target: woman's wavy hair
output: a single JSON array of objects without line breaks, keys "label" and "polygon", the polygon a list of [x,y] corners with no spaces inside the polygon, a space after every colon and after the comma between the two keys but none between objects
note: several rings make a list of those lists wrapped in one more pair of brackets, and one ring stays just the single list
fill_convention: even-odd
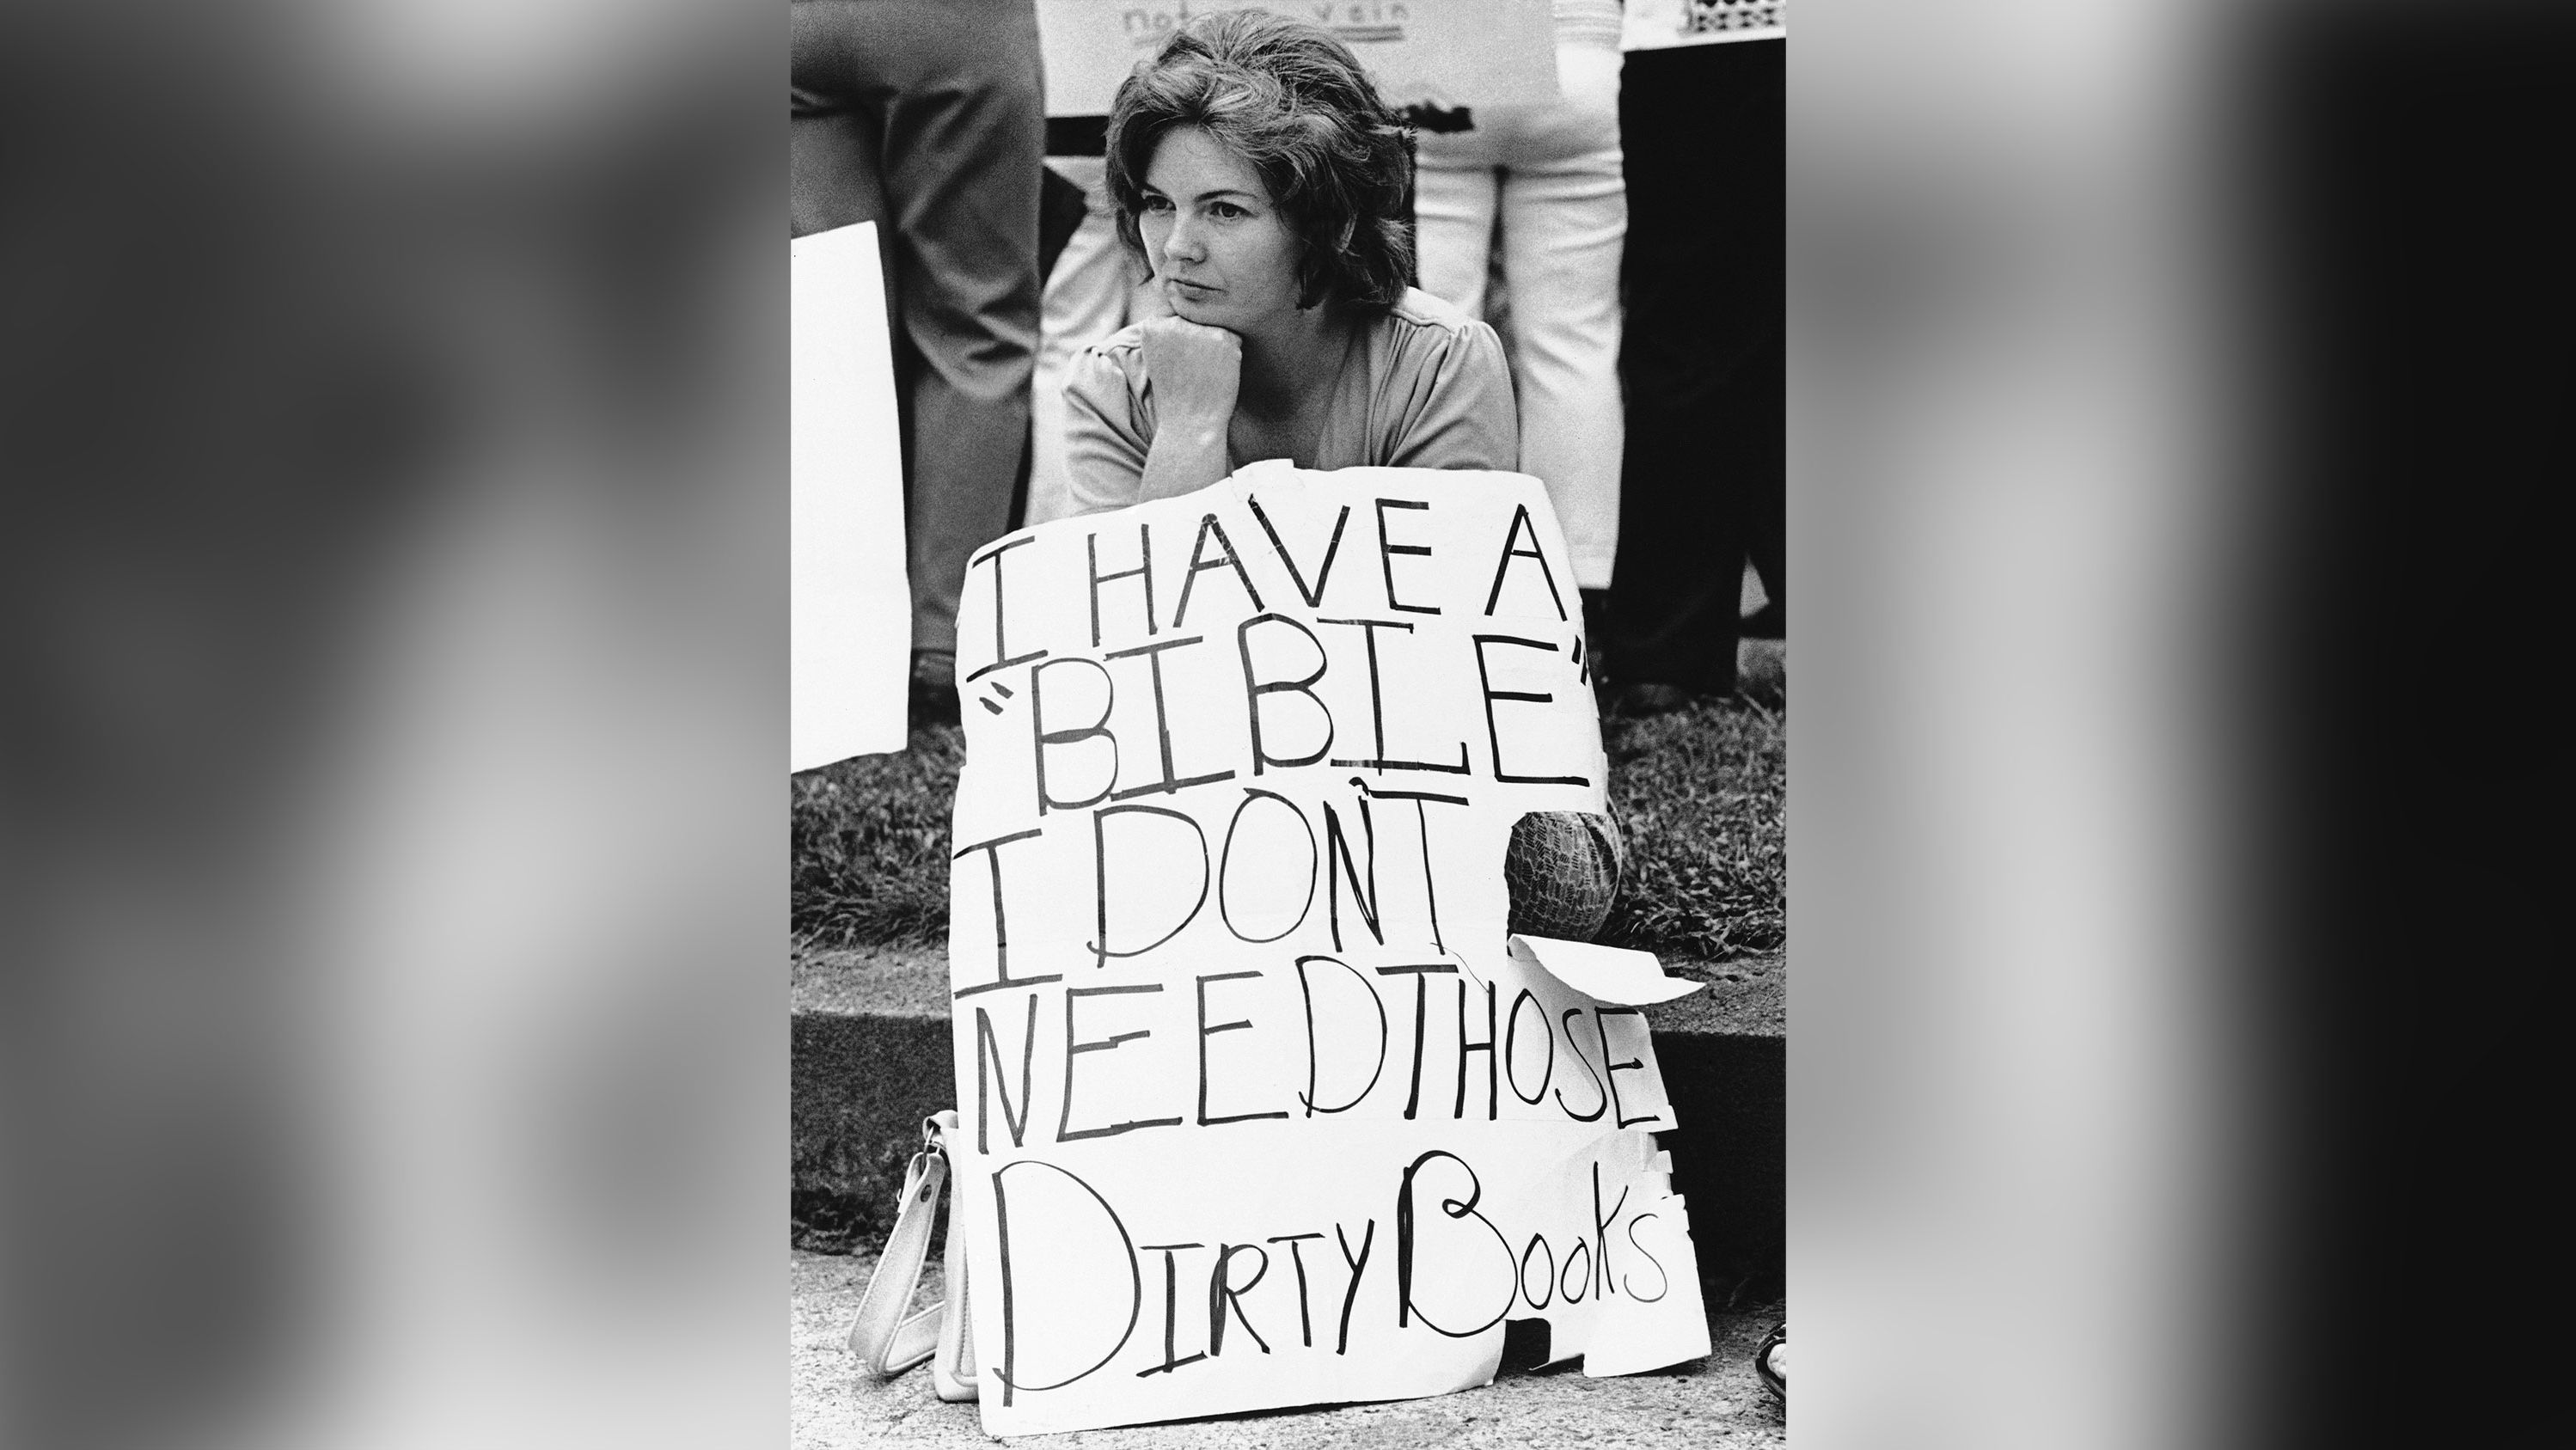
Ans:
[{"label": "woman's wavy hair", "polygon": [[1200,16],[1178,31],[1117,89],[1106,131],[1107,178],[1117,209],[1116,227],[1129,255],[1153,271],[1139,228],[1146,169],[1163,136],[1180,127],[1203,127],[1256,171],[1301,245],[1298,265],[1301,308],[1332,301],[1373,313],[1391,308],[1414,279],[1413,202],[1415,142],[1401,114],[1389,109],[1354,55],[1328,32],[1310,24],[1255,10]]}]

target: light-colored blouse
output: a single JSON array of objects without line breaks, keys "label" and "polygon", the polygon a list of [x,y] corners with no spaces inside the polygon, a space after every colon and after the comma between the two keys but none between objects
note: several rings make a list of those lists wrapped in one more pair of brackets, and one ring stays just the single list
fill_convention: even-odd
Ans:
[{"label": "light-colored blouse", "polygon": [[[1338,375],[1312,467],[1318,470],[1363,466],[1512,471],[1518,468],[1518,426],[1511,380],[1499,339],[1489,325],[1418,289],[1408,289],[1399,303],[1369,329]],[[1066,385],[1068,470],[1075,514],[1097,513],[1146,501],[1143,473],[1156,428],[1153,391],[1145,366],[1142,325],[1138,323],[1087,349],[1073,360]],[[1259,460],[1231,457],[1230,470]]]}]

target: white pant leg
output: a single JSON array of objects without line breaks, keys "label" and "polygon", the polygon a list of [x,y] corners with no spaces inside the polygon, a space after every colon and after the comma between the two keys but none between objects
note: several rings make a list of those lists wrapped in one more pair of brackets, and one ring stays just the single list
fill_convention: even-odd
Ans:
[{"label": "white pant leg", "polygon": [[1521,427],[1521,469],[1545,481],[1572,554],[1578,588],[1603,589],[1611,584],[1617,551],[1624,420],[1617,366],[1623,327],[1618,294],[1627,215],[1618,123],[1619,53],[1605,46],[1560,45],[1560,101],[1551,106],[1497,114],[1505,170],[1501,194],[1504,260]]},{"label": "white pant leg", "polygon": [[1105,184],[1105,159],[1094,157],[1050,157],[1045,164],[1084,188],[1088,213],[1056,261],[1044,287],[1039,345],[1032,384],[1032,455],[1025,523],[1034,526],[1073,514],[1065,446],[1066,410],[1062,394],[1069,363],[1080,351],[1128,324],[1130,283]]},{"label": "white pant leg", "polygon": [[1417,255],[1422,288],[1476,318],[1484,318],[1489,252],[1498,199],[1495,163],[1485,137],[1479,131],[1455,134],[1429,133],[1419,135],[1416,183]]}]

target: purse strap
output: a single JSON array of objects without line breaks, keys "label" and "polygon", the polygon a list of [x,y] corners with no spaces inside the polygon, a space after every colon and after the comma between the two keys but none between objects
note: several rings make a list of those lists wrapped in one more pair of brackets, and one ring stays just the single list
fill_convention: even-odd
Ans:
[{"label": "purse strap", "polygon": [[855,1314],[847,1340],[865,1373],[881,1378],[896,1376],[931,1358],[938,1351],[944,1304],[935,1304],[905,1318],[916,1291],[949,1170],[938,1119],[925,1119],[923,1146],[908,1165],[896,1222]]}]

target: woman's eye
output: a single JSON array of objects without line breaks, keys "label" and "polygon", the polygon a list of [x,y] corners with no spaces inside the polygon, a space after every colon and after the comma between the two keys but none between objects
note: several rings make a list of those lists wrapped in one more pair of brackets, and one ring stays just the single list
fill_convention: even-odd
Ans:
[{"label": "woman's eye", "polygon": [[1231,220],[1250,215],[1246,209],[1230,203],[1217,203],[1211,209],[1211,213],[1220,219]]},{"label": "woman's eye", "polygon": [[1145,199],[1144,208],[1147,212],[1159,213],[1171,210],[1172,205],[1168,199],[1160,196],[1150,196]]}]

